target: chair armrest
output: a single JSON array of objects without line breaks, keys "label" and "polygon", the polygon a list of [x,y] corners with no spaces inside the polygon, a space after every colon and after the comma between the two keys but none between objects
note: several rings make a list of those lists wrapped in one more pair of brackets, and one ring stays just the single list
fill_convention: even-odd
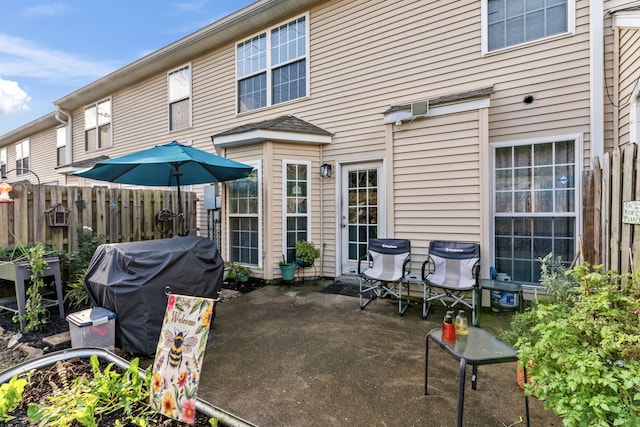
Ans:
[{"label": "chair armrest", "polygon": [[421,270],[421,275],[423,282],[426,278],[426,275],[432,273],[433,271],[432,267],[433,265],[433,261],[430,256],[423,262]]},{"label": "chair armrest", "polygon": [[[358,265],[357,272],[359,276],[362,272],[361,265],[362,261],[367,261],[370,265],[370,263],[369,255],[367,254],[359,259],[358,261]],[[370,266],[369,264],[369,268]]]},{"label": "chair armrest", "polygon": [[[403,271],[402,276],[403,278],[407,275],[406,274],[411,272],[411,256],[409,255],[405,260],[403,264]],[[408,269],[407,267],[408,265]]]},{"label": "chair armrest", "polygon": [[472,268],[472,274],[475,279],[475,286],[478,287],[479,287],[480,267],[480,263],[478,262],[476,262]]}]

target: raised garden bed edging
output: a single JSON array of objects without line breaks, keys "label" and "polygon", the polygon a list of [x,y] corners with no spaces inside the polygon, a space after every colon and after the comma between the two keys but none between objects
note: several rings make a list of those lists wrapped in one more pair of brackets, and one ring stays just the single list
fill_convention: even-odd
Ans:
[{"label": "raised garden bed edging", "polygon": [[[69,349],[51,353],[16,365],[4,371],[0,372],[0,385],[9,382],[11,378],[17,375],[23,375],[31,371],[50,367],[59,361],[65,361],[75,358],[88,359],[94,354],[101,360],[111,363],[125,371],[129,366],[129,361],[128,361],[105,349],[92,347],[82,347]],[[197,398],[196,403],[196,410],[209,417],[214,417],[218,419],[219,425],[233,427],[256,427],[255,425],[232,414],[204,400]],[[137,369],[141,378],[145,378],[145,371],[141,369]]]}]

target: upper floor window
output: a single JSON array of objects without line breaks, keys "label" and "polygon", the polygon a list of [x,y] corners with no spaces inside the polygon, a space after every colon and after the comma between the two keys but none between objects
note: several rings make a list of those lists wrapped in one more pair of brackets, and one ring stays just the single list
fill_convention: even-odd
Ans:
[{"label": "upper floor window", "polygon": [[56,129],[57,165],[60,166],[67,164],[66,145],[67,128],[65,126],[61,126]]},{"label": "upper floor window", "polygon": [[575,0],[486,0],[486,35],[487,52],[567,32],[572,29],[572,19]]},{"label": "upper floor window", "polygon": [[106,147],[111,145],[111,99],[107,99],[94,104],[85,108],[85,151],[94,151],[101,148]]},{"label": "upper floor window", "polygon": [[307,96],[308,73],[307,22],[307,17],[300,17],[242,42],[237,45],[237,80],[238,112],[244,112]]},{"label": "upper floor window", "polygon": [[191,127],[191,75],[190,66],[188,65],[168,73],[169,109],[169,131]]},{"label": "upper floor window", "polygon": [[7,150],[6,148],[2,148],[1,150],[0,148],[0,176],[5,176],[7,172],[8,168],[7,167]]},{"label": "upper floor window", "polygon": [[16,158],[16,175],[21,175],[26,174],[30,172],[30,151],[29,140],[27,139],[16,144],[15,148]]}]

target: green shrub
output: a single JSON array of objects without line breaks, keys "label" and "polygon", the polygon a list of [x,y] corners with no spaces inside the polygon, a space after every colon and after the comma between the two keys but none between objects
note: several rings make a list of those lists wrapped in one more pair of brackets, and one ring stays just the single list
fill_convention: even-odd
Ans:
[{"label": "green shrub", "polygon": [[566,426],[619,426],[640,425],[640,288],[640,274],[624,275],[609,271],[605,273],[600,265],[593,267],[586,263],[566,272],[567,281],[579,284],[564,296],[556,297],[544,304],[534,304],[527,315],[538,321],[528,331],[524,329],[515,344],[522,363],[531,363],[531,381],[527,386],[527,393],[533,393],[544,402],[545,408],[551,409],[562,418]]}]

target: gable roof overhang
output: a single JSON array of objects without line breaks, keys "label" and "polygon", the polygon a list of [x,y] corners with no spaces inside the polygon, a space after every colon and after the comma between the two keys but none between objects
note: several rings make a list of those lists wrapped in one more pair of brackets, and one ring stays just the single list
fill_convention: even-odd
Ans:
[{"label": "gable roof overhang", "polygon": [[56,127],[62,123],[56,119],[57,113],[55,112],[51,112],[39,118],[20,127],[0,136],[0,148],[26,139],[42,131]]},{"label": "gable roof overhang", "polygon": [[244,37],[267,27],[288,16],[306,9],[322,0],[259,0],[187,36],[113,72],[54,102],[59,109],[68,110],[73,110],[105,97],[120,89],[137,83],[149,77],[169,70],[193,59],[207,52],[212,51],[228,43],[237,41]]},{"label": "gable roof overhang", "polygon": [[70,164],[60,166],[56,168],[56,172],[66,175],[72,174],[72,173],[92,168],[97,163],[100,161],[109,159],[110,157],[106,155],[102,155],[95,157],[70,163]]},{"label": "gable roof overhang", "polygon": [[212,141],[215,147],[227,148],[260,143],[267,141],[273,141],[299,143],[314,144],[327,144],[331,143],[333,134],[319,127],[291,115],[287,115],[259,122],[245,124],[211,136]]},{"label": "gable roof overhang", "polygon": [[613,18],[613,27],[630,28],[640,28],[640,6],[633,6],[611,11]]},{"label": "gable roof overhang", "polygon": [[428,106],[427,113],[420,116],[414,116],[412,113],[412,103],[392,106],[383,113],[383,123],[388,124],[414,120],[418,117],[430,117],[483,108],[488,108],[490,104],[490,95],[494,93],[493,85],[482,88],[440,96],[416,102],[422,103]]}]

